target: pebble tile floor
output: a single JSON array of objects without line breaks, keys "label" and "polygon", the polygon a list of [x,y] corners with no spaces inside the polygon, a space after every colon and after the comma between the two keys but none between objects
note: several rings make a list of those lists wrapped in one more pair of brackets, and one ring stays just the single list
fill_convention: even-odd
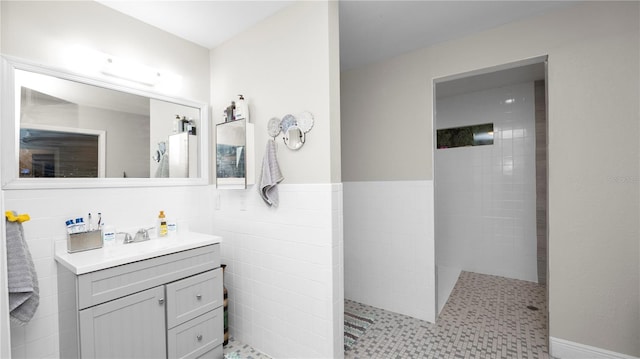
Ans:
[{"label": "pebble tile floor", "polygon": [[[544,285],[530,282],[468,272],[462,272],[440,316],[435,324],[345,299],[345,309],[375,317],[375,321],[345,355],[346,359],[457,358],[492,358],[543,359],[550,358],[548,351],[547,309]],[[268,359],[269,357],[244,344],[232,340],[225,349],[225,354],[235,352],[234,357],[245,359]]]},{"label": "pebble tile floor", "polygon": [[228,343],[224,348],[224,359],[271,359],[271,357],[261,352],[246,344],[240,342],[231,337]]}]

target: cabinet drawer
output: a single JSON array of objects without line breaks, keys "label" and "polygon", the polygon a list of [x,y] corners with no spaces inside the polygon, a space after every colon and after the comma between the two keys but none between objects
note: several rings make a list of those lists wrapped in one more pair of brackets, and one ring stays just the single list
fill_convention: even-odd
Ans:
[{"label": "cabinet drawer", "polygon": [[217,269],[200,274],[175,282],[171,283],[166,286],[167,305],[167,327],[171,328],[178,325],[218,307],[223,304],[223,291],[222,268]]},{"label": "cabinet drawer", "polygon": [[161,256],[81,275],[78,278],[78,308],[82,309],[128,295],[137,292],[209,270],[220,266],[220,246],[216,244]]},{"label": "cabinet drawer", "polygon": [[223,359],[224,357],[223,351],[223,347],[224,346],[220,345],[207,352],[195,357],[197,359]]},{"label": "cabinet drawer", "polygon": [[194,358],[207,357],[211,350],[222,345],[223,339],[223,307],[215,309],[169,330],[167,340],[168,354],[168,358]]}]

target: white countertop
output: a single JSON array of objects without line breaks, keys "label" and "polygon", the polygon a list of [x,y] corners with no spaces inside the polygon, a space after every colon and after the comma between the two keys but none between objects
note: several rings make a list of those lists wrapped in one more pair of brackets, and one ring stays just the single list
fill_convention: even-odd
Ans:
[{"label": "white countertop", "polygon": [[143,242],[124,244],[120,242],[116,244],[96,249],[73,253],[67,253],[66,241],[56,242],[55,255],[55,260],[75,274],[78,275],[151,258],[191,249],[222,242],[222,238],[217,236],[191,232],[185,233],[178,233],[172,236],[151,239]]}]

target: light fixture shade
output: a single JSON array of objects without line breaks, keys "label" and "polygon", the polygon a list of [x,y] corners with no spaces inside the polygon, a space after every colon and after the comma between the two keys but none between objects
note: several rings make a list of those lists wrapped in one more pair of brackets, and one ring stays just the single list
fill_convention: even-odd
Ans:
[{"label": "light fixture shade", "polygon": [[66,55],[68,67],[73,71],[89,75],[105,75],[109,76],[130,82],[156,88],[164,92],[175,92],[181,88],[182,80],[182,76],[177,75],[166,71],[162,71],[139,63],[132,60],[107,54],[81,45],[76,45],[69,48]]},{"label": "light fixture shade", "polygon": [[155,86],[159,81],[161,75],[160,72],[150,67],[127,60],[113,56],[106,56],[101,70],[104,74],[139,83],[150,86]]}]

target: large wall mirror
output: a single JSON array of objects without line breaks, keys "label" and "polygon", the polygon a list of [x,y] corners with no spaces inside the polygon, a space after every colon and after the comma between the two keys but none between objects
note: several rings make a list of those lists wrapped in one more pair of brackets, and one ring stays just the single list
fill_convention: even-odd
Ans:
[{"label": "large wall mirror", "polygon": [[2,139],[3,145],[2,164],[2,188],[55,188],[208,184],[208,110],[206,105],[189,101],[175,99],[42,67],[13,59],[3,58],[3,80]]}]

